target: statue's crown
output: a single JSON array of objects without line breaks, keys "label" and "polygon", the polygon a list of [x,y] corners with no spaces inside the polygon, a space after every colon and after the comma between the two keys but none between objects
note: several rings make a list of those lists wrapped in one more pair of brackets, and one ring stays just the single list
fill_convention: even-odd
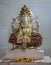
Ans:
[{"label": "statue's crown", "polygon": [[25,14],[29,15],[27,16],[32,16],[32,13],[26,5],[25,5],[21,8],[20,15],[21,16]]}]

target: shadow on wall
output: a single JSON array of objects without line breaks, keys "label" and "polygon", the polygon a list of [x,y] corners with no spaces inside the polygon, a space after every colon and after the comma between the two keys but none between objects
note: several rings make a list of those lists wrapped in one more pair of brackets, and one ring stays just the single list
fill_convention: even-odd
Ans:
[{"label": "shadow on wall", "polygon": [[0,59],[4,58],[6,51],[6,49],[4,48],[0,48]]},{"label": "shadow on wall", "polygon": [[44,49],[45,52],[44,55],[49,56],[51,57],[51,49],[49,48]]},{"label": "shadow on wall", "polygon": [[9,33],[8,26],[0,26],[0,59],[4,57],[6,53],[7,50],[8,52],[9,45],[8,41],[8,37]]}]

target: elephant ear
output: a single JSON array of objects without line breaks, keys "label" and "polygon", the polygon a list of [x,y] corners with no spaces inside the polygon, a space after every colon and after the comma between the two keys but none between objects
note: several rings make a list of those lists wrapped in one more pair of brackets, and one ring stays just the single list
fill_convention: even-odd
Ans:
[{"label": "elephant ear", "polygon": [[32,47],[32,45],[35,49],[36,48],[42,45],[42,39],[43,39],[41,35],[41,34],[38,33],[36,34],[33,33],[31,36],[31,43],[27,43],[27,47],[30,47],[28,46]]},{"label": "elephant ear", "polygon": [[38,34],[32,34],[31,38],[31,42],[35,48],[36,47],[43,45],[42,44],[42,38],[41,34],[37,33]]},{"label": "elephant ear", "polygon": [[10,37],[9,38],[8,42],[13,44],[14,42],[14,44],[17,43],[17,34],[15,33],[11,33]]}]

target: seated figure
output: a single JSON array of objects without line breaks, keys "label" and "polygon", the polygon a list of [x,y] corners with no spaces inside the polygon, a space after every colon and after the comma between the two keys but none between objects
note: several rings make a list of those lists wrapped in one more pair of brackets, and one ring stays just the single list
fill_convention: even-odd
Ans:
[{"label": "seated figure", "polygon": [[[30,10],[24,5],[24,6],[21,10],[19,16],[15,18],[13,18],[13,22],[11,24],[13,34],[12,32],[9,39],[10,44],[11,42],[13,46],[13,49],[15,44],[15,46],[18,45],[20,46],[21,45],[24,49],[30,47],[34,46],[32,47],[36,48],[42,44],[42,36],[38,33],[39,31],[39,23],[38,16],[34,17],[33,16]],[[34,18],[36,22],[36,28],[33,28],[32,22]],[[19,23],[16,23],[16,19],[18,19]]]}]

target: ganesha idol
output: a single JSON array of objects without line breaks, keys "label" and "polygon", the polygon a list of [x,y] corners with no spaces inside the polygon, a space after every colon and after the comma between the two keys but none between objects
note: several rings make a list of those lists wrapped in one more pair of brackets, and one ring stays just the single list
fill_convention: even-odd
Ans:
[{"label": "ganesha idol", "polygon": [[[12,32],[9,38],[9,42],[14,46],[12,46],[13,50],[15,45],[16,48],[17,45],[20,46],[25,49],[29,47],[34,47],[35,48],[39,47],[42,43],[42,37],[39,32],[39,23],[40,25],[38,16],[36,16],[34,17],[32,13],[26,5],[24,5],[21,9],[20,14],[15,18],[13,18],[11,24]],[[32,23],[35,18],[36,26],[36,28],[33,27],[33,23]]]}]

